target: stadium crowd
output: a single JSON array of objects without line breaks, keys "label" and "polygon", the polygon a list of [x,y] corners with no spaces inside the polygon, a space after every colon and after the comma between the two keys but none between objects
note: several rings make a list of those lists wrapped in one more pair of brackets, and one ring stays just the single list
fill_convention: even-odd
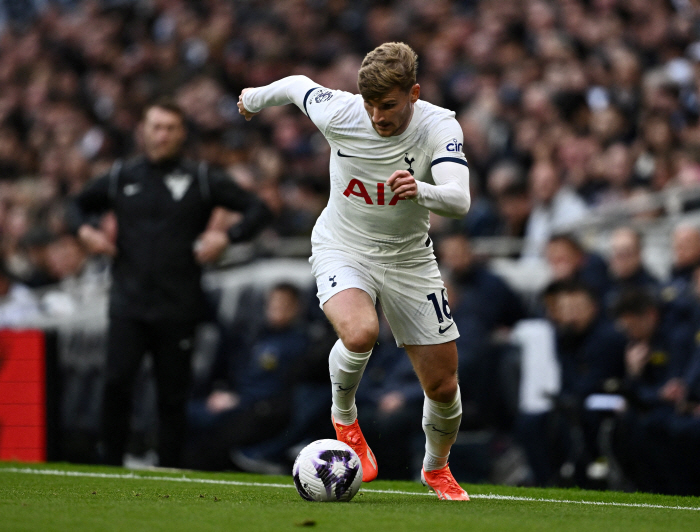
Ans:
[{"label": "stadium crowd", "polygon": [[[523,447],[530,469],[520,482],[546,484],[570,478],[583,485],[596,476],[591,464],[606,454],[598,436],[611,418],[617,420],[608,440],[629,482],[644,490],[699,494],[697,465],[690,458],[700,439],[700,354],[695,337],[700,328],[700,231],[684,224],[673,231],[674,266],[667,279],[656,279],[641,265],[641,237],[631,228],[620,228],[609,241],[609,258],[590,252],[563,230],[625,199],[700,184],[700,10],[693,0],[414,0],[401,2],[358,0],[199,1],[173,0],[1,0],[0,13],[0,324],[10,327],[34,314],[70,311],[70,302],[35,298],[29,290],[82,279],[86,283],[105,274],[106,262],[87,257],[64,223],[64,201],[117,160],[140,150],[138,127],[144,105],[162,95],[172,95],[188,115],[188,153],[224,169],[241,186],[260,195],[277,216],[262,239],[308,236],[328,194],[328,147],[304,114],[293,108],[272,108],[246,127],[235,106],[242,88],[263,85],[289,74],[304,74],[324,86],[356,92],[356,73],[363,54],[384,41],[404,40],[418,52],[422,99],[454,110],[465,134],[463,150],[469,160],[473,201],[470,213],[457,223],[435,217],[432,230],[460,332],[460,375],[465,403],[463,429],[490,428],[509,435]],[[312,343],[324,343],[323,322],[311,304],[301,304],[296,316],[282,318],[260,311],[271,320],[253,331],[227,330],[220,351],[223,383],[201,382],[191,412],[200,430],[223,434],[230,445],[206,467],[252,467],[286,459],[286,450],[310,435],[328,435],[327,405],[320,406],[316,386],[326,386],[325,363],[313,364],[323,349],[291,349],[310,341],[296,329],[315,331]],[[396,478],[411,474],[411,429],[404,423],[421,403],[406,357],[397,356],[389,334],[374,353],[358,403],[371,419],[366,432],[385,471]],[[506,371],[515,345],[509,332],[525,319],[544,321],[553,337],[562,383],[547,412],[523,412],[516,403],[518,376]],[[522,258],[545,257],[553,279],[538,302],[524,301],[471,253],[470,238],[509,236],[523,239]],[[600,392],[617,393],[628,407],[623,414],[585,407],[587,395]],[[241,435],[241,420],[274,420],[279,434]],[[407,449],[382,449],[379,436],[393,430]],[[291,390],[294,408],[269,411],[280,402],[279,390]],[[304,377],[289,381],[289,367],[315,367]],[[268,356],[272,344],[285,344],[284,363]],[[203,457],[201,433],[192,442],[191,456]],[[282,298],[306,298],[287,287],[278,287]],[[108,216],[99,222],[114,233],[114,220]],[[261,378],[261,389],[251,390],[249,380]]]}]

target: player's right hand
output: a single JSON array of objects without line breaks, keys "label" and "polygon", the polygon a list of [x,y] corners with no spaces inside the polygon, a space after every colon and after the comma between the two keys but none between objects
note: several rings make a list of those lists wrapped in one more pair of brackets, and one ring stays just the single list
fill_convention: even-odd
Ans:
[{"label": "player's right hand", "polygon": [[394,194],[398,195],[402,199],[408,199],[416,197],[418,193],[418,188],[415,179],[412,174],[405,170],[396,170],[389,178],[386,182],[386,184]]},{"label": "player's right hand", "polygon": [[244,107],[243,102],[243,95],[252,88],[244,88],[239,96],[237,105],[239,110],[239,114],[243,115],[245,117],[246,121],[250,121],[257,113],[253,113],[249,111]]}]

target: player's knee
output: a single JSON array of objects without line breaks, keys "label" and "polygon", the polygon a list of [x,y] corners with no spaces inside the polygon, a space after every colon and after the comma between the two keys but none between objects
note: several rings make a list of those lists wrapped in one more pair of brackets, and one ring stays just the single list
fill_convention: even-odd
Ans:
[{"label": "player's knee", "polygon": [[341,335],[341,339],[345,348],[352,352],[359,353],[365,353],[373,349],[379,333],[378,324],[369,322],[364,324],[357,324],[347,330]]},{"label": "player's knee", "polygon": [[439,403],[449,403],[453,401],[458,391],[458,381],[456,375],[451,375],[438,379],[436,379],[427,385],[424,390],[428,398]]}]

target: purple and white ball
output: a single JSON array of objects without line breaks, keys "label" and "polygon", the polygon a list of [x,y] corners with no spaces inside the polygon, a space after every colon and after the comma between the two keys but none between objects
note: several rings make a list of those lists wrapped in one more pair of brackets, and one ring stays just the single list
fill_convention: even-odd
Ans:
[{"label": "purple and white ball", "polygon": [[296,488],[301,497],[307,501],[326,502],[346,502],[351,500],[359,490],[362,480],[362,467],[358,456],[353,449],[343,442],[331,439],[322,439],[311,443],[302,449],[295,461],[293,468],[293,476]]}]

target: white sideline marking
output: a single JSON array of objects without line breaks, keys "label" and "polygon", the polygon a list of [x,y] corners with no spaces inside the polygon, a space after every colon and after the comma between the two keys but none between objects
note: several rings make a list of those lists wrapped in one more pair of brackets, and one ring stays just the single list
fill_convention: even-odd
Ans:
[{"label": "white sideline marking", "polygon": [[[193,478],[185,477],[147,476],[130,473],[125,474],[70,471],[24,468],[0,468],[0,472],[73,477],[103,478],[108,479],[155,480],[188,483],[254,487],[295,488],[293,484],[246,482],[240,481]],[[491,493],[487,494],[471,494],[470,499],[478,499],[529,502],[537,502],[602,506],[676,510],[700,511],[700,507],[671,506],[640,503],[628,503],[576,500],[566,500],[520,496],[510,496]],[[362,488],[362,492],[401,495],[426,496],[435,496],[430,493]]]}]

